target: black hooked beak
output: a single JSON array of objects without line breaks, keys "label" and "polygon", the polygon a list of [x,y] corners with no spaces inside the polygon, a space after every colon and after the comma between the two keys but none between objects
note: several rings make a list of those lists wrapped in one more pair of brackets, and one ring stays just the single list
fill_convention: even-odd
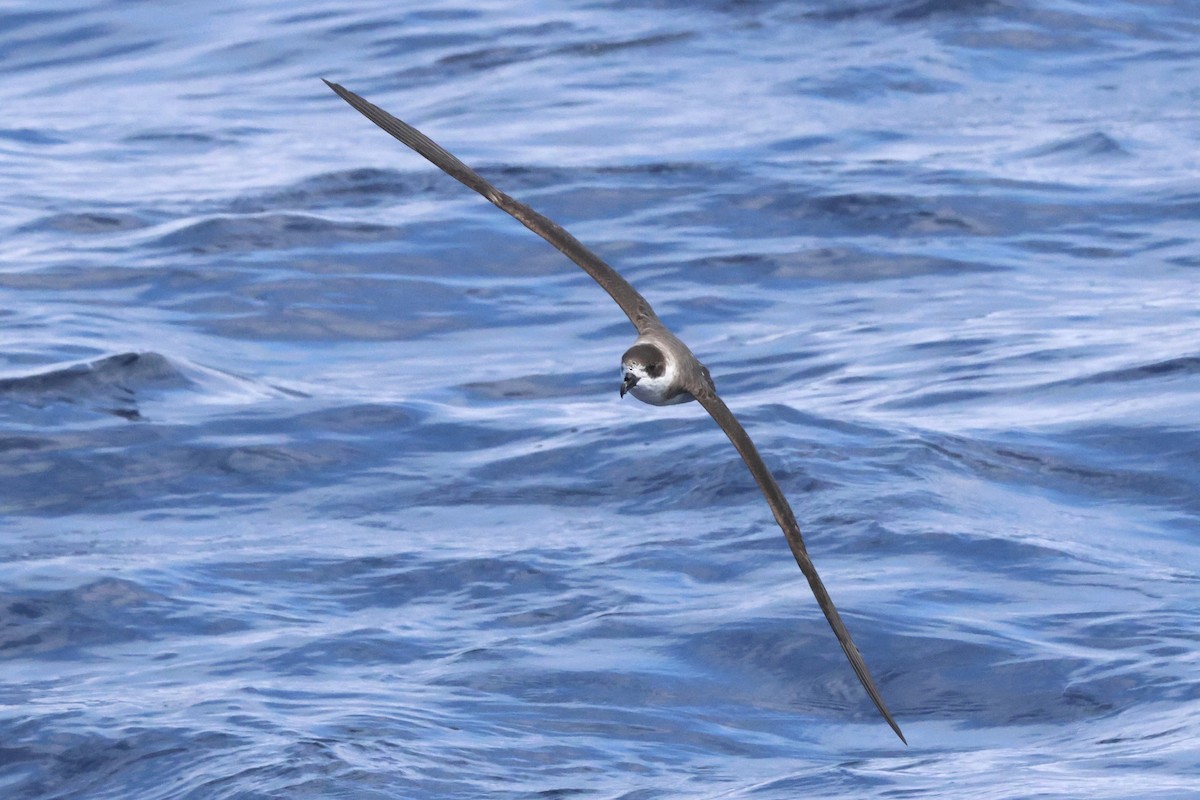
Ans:
[{"label": "black hooked beak", "polygon": [[639,378],[631,372],[626,372],[623,379],[620,389],[620,396],[623,398],[630,389],[638,383]]}]

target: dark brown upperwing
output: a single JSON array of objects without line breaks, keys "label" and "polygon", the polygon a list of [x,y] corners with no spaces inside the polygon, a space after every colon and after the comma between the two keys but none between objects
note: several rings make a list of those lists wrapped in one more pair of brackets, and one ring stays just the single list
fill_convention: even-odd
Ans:
[{"label": "dark brown upperwing", "polygon": [[659,321],[650,304],[617,272],[558,224],[501,191],[421,132],[338,84],[325,80],[327,85],[353,107],[385,131],[412,149],[449,175],[480,194],[561,251],[592,277],[617,303],[640,333]]},{"label": "dark brown upperwing", "polygon": [[740,423],[716,393],[701,386],[690,389],[693,395],[724,431],[743,459],[760,488],[785,536],[789,546],[817,601],[861,683],[881,714],[901,740],[907,745],[906,739],[885,704],[871,676],[863,658],[852,639],[806,550],[797,521],[780,487],[766,466],[749,436]]}]

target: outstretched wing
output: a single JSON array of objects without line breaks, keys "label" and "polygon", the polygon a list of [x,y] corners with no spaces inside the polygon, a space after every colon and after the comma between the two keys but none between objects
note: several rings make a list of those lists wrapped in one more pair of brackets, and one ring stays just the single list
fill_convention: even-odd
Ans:
[{"label": "outstretched wing", "polygon": [[695,386],[691,392],[727,435],[745,462],[763,494],[787,540],[789,546],[817,601],[861,683],[881,714],[903,742],[907,742],[900,728],[893,718],[872,678],[865,662],[834,604],[806,550],[797,521],[780,487],[766,466],[746,431],[716,392],[703,386]]},{"label": "outstretched wing", "polygon": [[[419,131],[338,84],[326,81],[330,88],[366,117],[448,174],[483,196],[562,252],[589,274],[621,307],[641,335],[650,332],[676,340],[662,325],[648,302],[617,272],[556,223],[504,193]],[[695,375],[689,377],[687,388],[723,429],[743,458],[767,500],[800,568],[859,679],[883,716],[901,740],[907,742],[883,701],[860,654],[833,603],[806,551],[797,522],[780,488],[765,465],[745,430],[714,391],[706,370],[696,361]],[[682,352],[691,353],[680,341]]]},{"label": "outstretched wing", "polygon": [[562,252],[592,277],[617,303],[640,333],[660,323],[651,306],[622,276],[558,224],[501,191],[421,132],[340,85],[326,80],[327,85],[353,107],[385,131],[411,148],[449,175],[483,196]]}]

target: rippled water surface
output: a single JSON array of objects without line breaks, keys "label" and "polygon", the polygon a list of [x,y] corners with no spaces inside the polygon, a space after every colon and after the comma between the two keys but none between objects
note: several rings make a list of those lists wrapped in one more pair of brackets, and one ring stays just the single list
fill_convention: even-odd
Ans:
[{"label": "rippled water surface", "polygon": [[[483,4],[265,2],[10,4],[0,14],[0,225],[0,794],[7,798],[796,798],[1189,798],[1200,784],[1200,423],[1200,14],[1191,2],[906,2]],[[420,127],[505,189],[558,220],[626,274],[708,366],[792,501],[813,557],[911,744],[895,739],[856,682],[743,463],[697,404],[656,409],[618,396],[618,362],[633,333],[620,311],[583,272],[519,225],[373,127],[320,83],[336,79]]]}]

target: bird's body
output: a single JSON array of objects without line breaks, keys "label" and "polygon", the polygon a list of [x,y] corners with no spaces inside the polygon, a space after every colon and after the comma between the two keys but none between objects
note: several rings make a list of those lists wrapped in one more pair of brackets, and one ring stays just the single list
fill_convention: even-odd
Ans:
[{"label": "bird's body", "polygon": [[716,392],[708,371],[683,343],[665,330],[643,333],[622,357],[622,372],[621,397],[627,392],[647,404],[659,406],[679,404],[695,400],[690,387],[698,378],[700,383]]},{"label": "bird's body", "polygon": [[779,485],[763,461],[748,434],[717,393],[709,371],[680,339],[664,326],[648,303],[624,278],[558,224],[507,195],[419,131],[339,85],[326,81],[330,88],[371,121],[465,185],[484,196],[569,257],[588,274],[613,298],[637,330],[638,337],[622,358],[621,396],[627,392],[643,402],[660,407],[697,400],[720,426],[744,460],[784,534],[793,555],[863,687],[897,736],[906,741],[884,702],[860,654],[809,557],[797,521]]}]

